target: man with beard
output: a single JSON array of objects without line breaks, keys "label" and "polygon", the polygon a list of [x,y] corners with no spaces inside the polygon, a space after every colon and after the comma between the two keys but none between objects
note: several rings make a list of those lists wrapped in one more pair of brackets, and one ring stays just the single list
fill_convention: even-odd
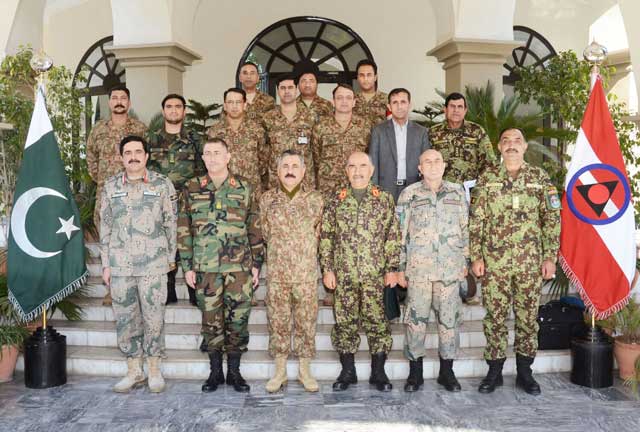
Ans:
[{"label": "man with beard", "polygon": [[291,350],[291,320],[293,314],[294,333],[293,352],[299,359],[299,379],[306,391],[315,392],[320,389],[310,370],[310,363],[315,354],[315,339],[318,307],[317,284],[317,247],[323,204],[322,194],[312,189],[307,189],[303,183],[306,168],[303,156],[294,150],[286,150],[277,159],[279,186],[266,192],[260,200],[261,227],[266,244],[268,265],[266,302],[269,332],[269,353],[275,358],[276,372],[265,388],[269,392],[277,392],[287,381],[287,359]]},{"label": "man with beard", "polygon": [[[186,112],[186,102],[183,96],[176,94],[169,94],[163,99],[161,104],[164,121],[163,127],[157,131],[149,131],[149,137],[150,155],[148,164],[149,168],[166,176],[172,181],[176,190],[181,190],[189,179],[203,172],[203,167],[200,149],[200,140],[196,132],[187,130],[184,126],[184,120]],[[173,303],[177,302],[175,283],[177,268],[168,273],[167,292],[167,303]],[[189,300],[192,305],[196,305],[195,290],[188,288]],[[177,262],[180,257],[176,257]]]},{"label": "man with beard", "polygon": [[[111,112],[110,119],[98,121],[93,127],[87,141],[86,157],[89,175],[97,184],[94,214],[94,225],[97,231],[100,225],[100,210],[101,194],[106,180],[122,170],[122,161],[119,150],[119,144],[124,137],[130,135],[145,136],[147,128],[143,123],[133,118],[129,117],[128,113],[130,106],[130,90],[120,83],[109,90],[109,108]],[[112,303],[110,291],[107,287],[107,293],[103,300],[103,305],[108,306]]]}]

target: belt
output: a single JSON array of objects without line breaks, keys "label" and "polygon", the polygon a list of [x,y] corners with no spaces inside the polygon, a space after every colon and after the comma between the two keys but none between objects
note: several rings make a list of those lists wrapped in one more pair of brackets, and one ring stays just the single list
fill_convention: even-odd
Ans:
[{"label": "belt", "polygon": [[396,186],[402,186],[406,185],[407,181],[406,179],[401,179],[403,180],[396,180]]}]

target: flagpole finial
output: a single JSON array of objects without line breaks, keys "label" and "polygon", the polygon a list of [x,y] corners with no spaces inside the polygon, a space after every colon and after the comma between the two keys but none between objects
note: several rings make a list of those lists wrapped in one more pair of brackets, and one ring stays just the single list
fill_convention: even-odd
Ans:
[{"label": "flagpole finial", "polygon": [[601,64],[605,61],[607,57],[608,51],[606,47],[598,43],[594,40],[584,49],[583,54],[584,59],[592,65],[591,73],[597,75],[599,72],[599,68]]},{"label": "flagpole finial", "polygon": [[39,86],[41,86],[44,84],[43,80],[46,72],[50,70],[53,65],[53,59],[49,56],[42,49],[38,52],[34,53],[30,61],[30,65],[32,69],[36,72]]}]

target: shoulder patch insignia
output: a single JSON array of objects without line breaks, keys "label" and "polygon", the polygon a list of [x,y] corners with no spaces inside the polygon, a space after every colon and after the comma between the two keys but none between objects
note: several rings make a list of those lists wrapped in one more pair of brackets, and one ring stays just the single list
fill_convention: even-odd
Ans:
[{"label": "shoulder patch insignia", "polygon": [[372,191],[371,191],[373,196],[377,198],[378,197],[380,196],[380,191],[377,186],[376,188],[375,185],[373,188],[372,186]]},{"label": "shoulder patch insignia", "polygon": [[549,187],[547,191],[547,202],[549,209],[556,210],[561,208],[561,203],[557,189],[554,187]]},{"label": "shoulder patch insignia", "polygon": [[237,182],[235,178],[233,177],[232,176],[229,180],[229,184],[233,187],[236,187],[237,186]]},{"label": "shoulder patch insignia", "polygon": [[347,194],[347,189],[345,188],[339,192],[339,199],[342,201],[346,198]]},{"label": "shoulder patch insignia", "polygon": [[200,179],[200,187],[202,188],[206,187],[208,183],[208,179],[207,176],[205,176]]}]

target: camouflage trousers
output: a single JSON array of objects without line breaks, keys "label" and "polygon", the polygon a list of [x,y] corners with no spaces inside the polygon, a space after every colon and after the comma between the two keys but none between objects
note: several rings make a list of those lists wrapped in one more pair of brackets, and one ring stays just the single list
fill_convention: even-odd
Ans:
[{"label": "camouflage trousers", "polygon": [[362,281],[338,278],[337,285],[334,296],[334,313],[336,322],[332,329],[331,338],[334,348],[340,353],[357,353],[360,344],[359,327],[361,326],[366,334],[370,353],[390,352],[392,344],[390,326],[384,314],[383,295],[384,286],[382,278],[374,280]]},{"label": "camouflage trousers", "polygon": [[101,196],[102,192],[104,189],[103,185],[99,184],[96,188],[96,198],[93,217],[94,224],[96,231],[99,236],[100,222],[100,210]]},{"label": "camouflage trousers", "polygon": [[167,278],[165,274],[149,276],[111,276],[111,286],[112,304],[116,322],[117,339],[120,350],[128,357],[151,357],[164,356],[165,343],[164,338],[164,321],[166,297],[166,284]]},{"label": "camouflage trousers", "polygon": [[251,309],[252,283],[250,272],[203,273],[199,271],[196,275],[196,297],[198,305],[203,314],[201,334],[209,352],[216,350],[230,352],[245,352],[249,341],[248,322]]},{"label": "camouflage trousers", "polygon": [[484,333],[487,340],[484,355],[485,359],[489,360],[505,358],[508,341],[508,329],[506,323],[512,307],[515,314],[515,340],[514,344],[515,352],[530,357],[535,357],[538,345],[537,335],[538,331],[537,315],[541,291],[541,283],[539,270],[537,266],[533,271],[522,271],[518,273],[511,269],[497,268],[489,268],[483,281],[483,304],[486,310],[486,314],[483,323]]},{"label": "camouflage trousers", "polygon": [[269,354],[274,357],[289,355],[291,347],[292,315],[294,332],[293,343],[293,351],[296,356],[302,358],[311,358],[315,356],[315,340],[318,309],[317,281],[305,283],[287,283],[269,282],[266,299],[269,335]]},{"label": "camouflage trousers", "polygon": [[459,343],[459,326],[461,322],[461,311],[462,305],[459,293],[459,281],[431,281],[411,278],[409,282],[407,294],[407,306],[404,313],[405,333],[404,354],[410,360],[415,361],[420,357],[425,357],[425,342],[427,334],[427,326],[430,313],[432,308],[437,322],[439,355],[444,359],[456,359]]}]

